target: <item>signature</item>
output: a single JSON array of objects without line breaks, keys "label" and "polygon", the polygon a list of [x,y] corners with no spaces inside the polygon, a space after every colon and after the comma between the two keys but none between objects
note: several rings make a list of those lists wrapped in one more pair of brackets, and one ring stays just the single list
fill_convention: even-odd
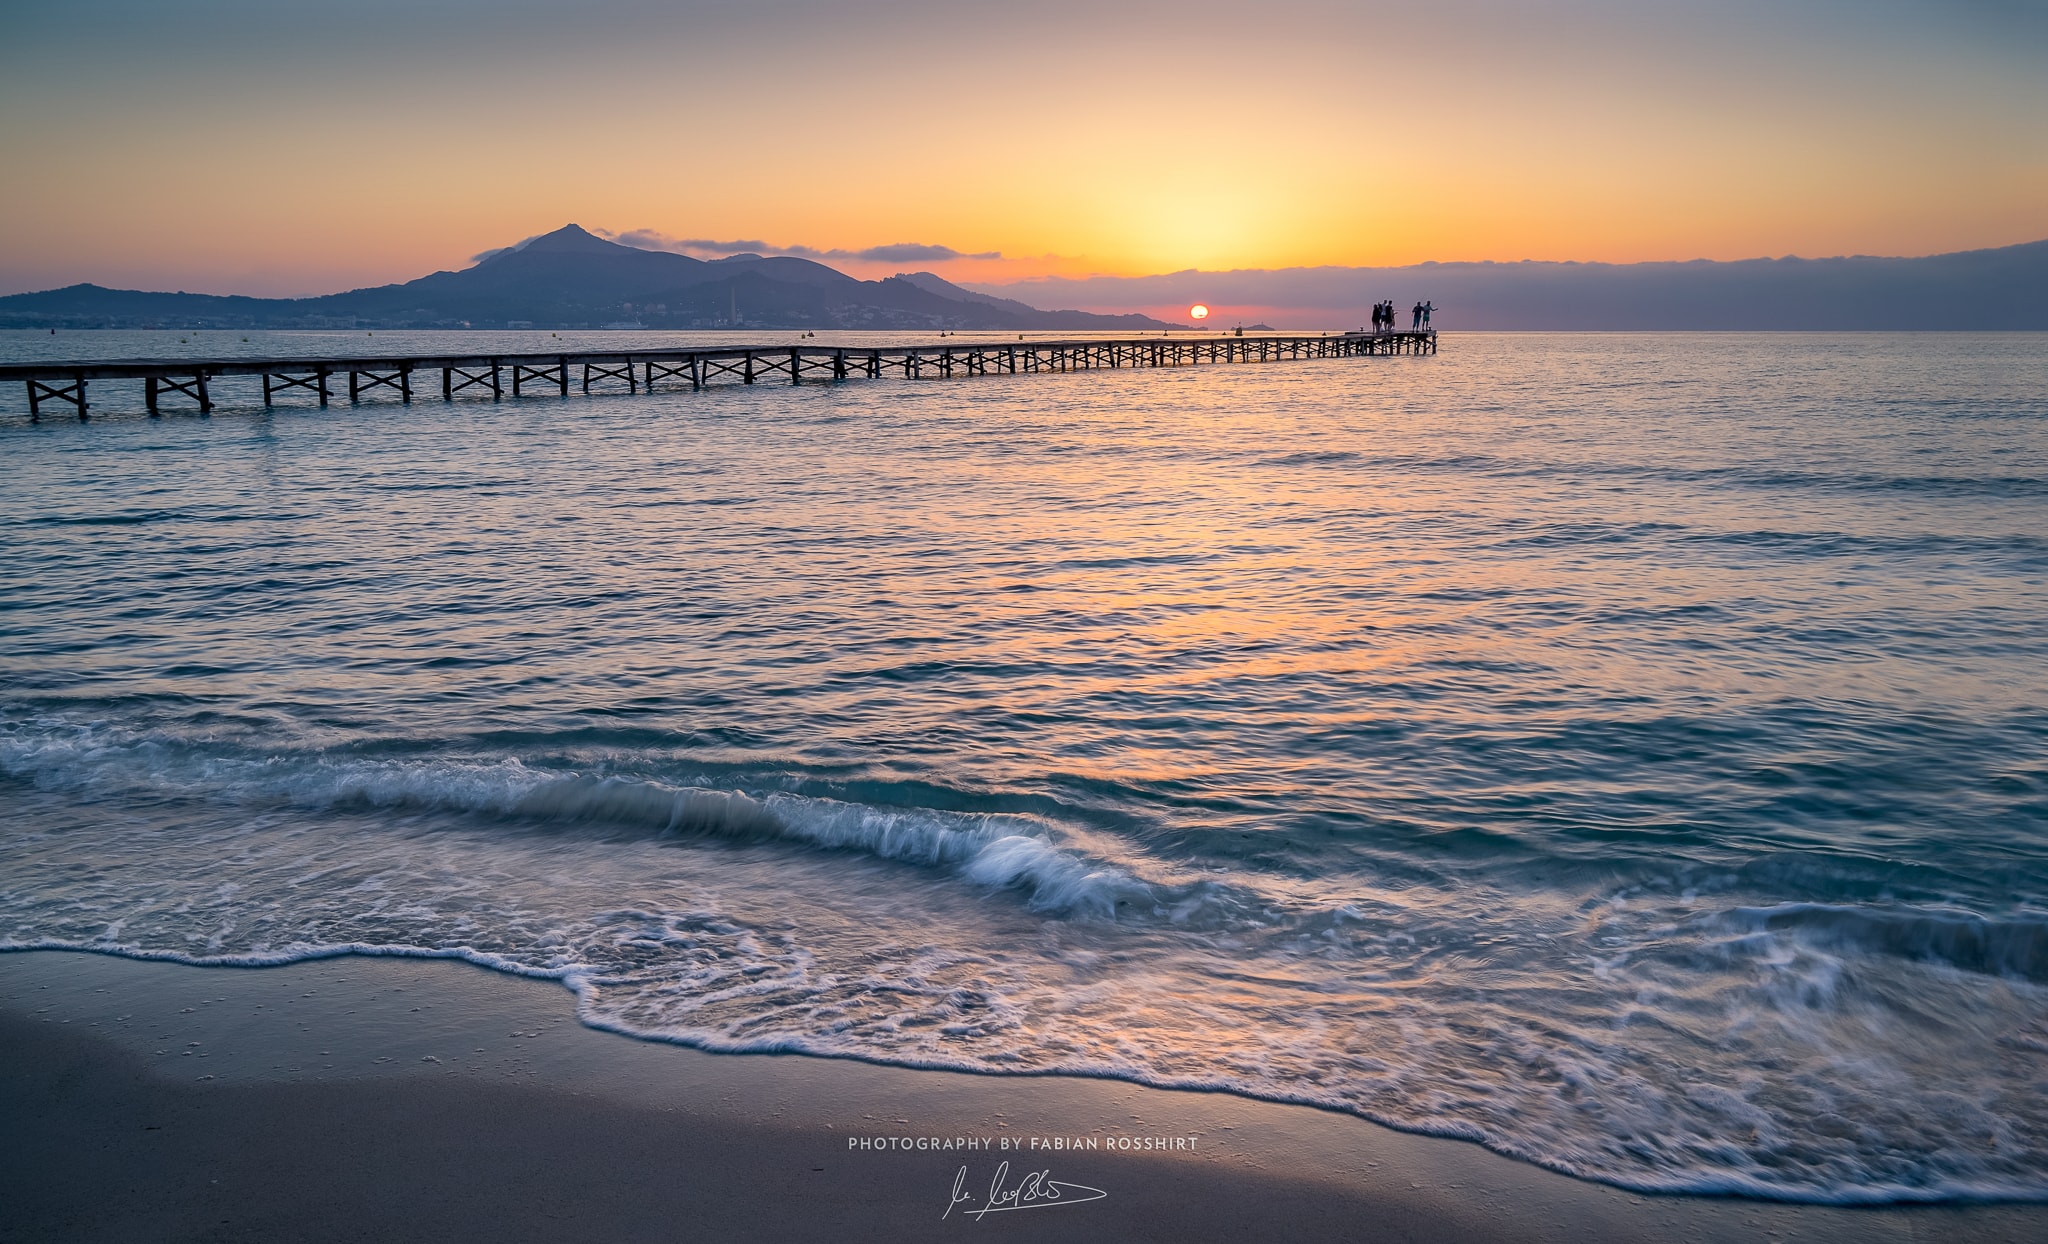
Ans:
[{"label": "signature", "polygon": [[[979,1207],[962,1210],[963,1217],[979,1220],[988,1213],[1081,1204],[1105,1198],[1108,1194],[1100,1189],[1051,1179],[1048,1169],[1025,1174],[1014,1187],[1005,1188],[1011,1166],[1006,1160],[997,1167],[986,1197]],[[956,1176],[947,1210],[942,1216],[942,1221],[962,1204],[972,1205],[977,1197],[966,1189],[969,1169],[963,1165]]]}]

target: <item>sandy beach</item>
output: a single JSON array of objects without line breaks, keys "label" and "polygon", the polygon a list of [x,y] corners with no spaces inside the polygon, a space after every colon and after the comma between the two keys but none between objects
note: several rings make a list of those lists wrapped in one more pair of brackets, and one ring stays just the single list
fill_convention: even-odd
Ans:
[{"label": "sandy beach", "polygon": [[[991,1234],[1033,1239],[1690,1240],[2037,1240],[2048,1232],[2048,1206],[1837,1209],[1726,1199],[1641,1196],[1551,1173],[1460,1142],[1407,1135],[1331,1112],[1077,1078],[968,1076],[797,1056],[717,1055],[597,1032],[575,1022],[572,995],[553,983],[507,977],[458,962],[348,957],[266,969],[211,969],[70,952],[0,955],[6,1154],[0,1172],[0,1240],[919,1240]],[[996,1203],[1020,1205],[979,1216],[1006,1161]]]}]

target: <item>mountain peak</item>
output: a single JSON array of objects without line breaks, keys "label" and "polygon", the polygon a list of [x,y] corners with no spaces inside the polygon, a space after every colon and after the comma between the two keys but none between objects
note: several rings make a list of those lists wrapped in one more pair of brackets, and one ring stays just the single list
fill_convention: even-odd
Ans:
[{"label": "mountain peak", "polygon": [[606,252],[624,249],[591,233],[573,222],[556,230],[533,238],[517,248],[524,252]]}]

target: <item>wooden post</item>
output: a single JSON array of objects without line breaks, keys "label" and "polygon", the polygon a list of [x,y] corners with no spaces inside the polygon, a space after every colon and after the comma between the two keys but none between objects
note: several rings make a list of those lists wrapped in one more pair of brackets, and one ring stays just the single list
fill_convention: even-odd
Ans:
[{"label": "wooden post", "polygon": [[452,385],[453,368],[445,365],[442,369],[443,377],[443,389],[444,401],[452,401],[453,392]]},{"label": "wooden post", "polygon": [[86,421],[88,415],[87,382],[83,373],[75,373],[71,384],[65,385],[45,383],[32,377],[25,377],[32,422],[40,422],[40,406],[44,400],[52,398],[73,402],[81,422]]},{"label": "wooden post", "polygon": [[[208,388],[208,381],[205,373],[201,372],[195,376],[194,382],[200,411],[203,416],[209,416],[213,407]],[[81,411],[84,404],[81,400]]]},{"label": "wooden post", "polygon": [[800,384],[800,348],[791,346],[790,351],[789,365],[792,385]]},{"label": "wooden post", "polygon": [[[153,375],[145,378],[145,397],[147,414],[152,418],[160,418],[158,395],[159,379]],[[265,402],[269,405],[268,378],[266,375],[266,385]],[[33,386],[30,394],[33,399]]]},{"label": "wooden post", "polygon": [[558,376],[560,397],[566,398],[569,394],[568,365],[567,355],[558,356]]}]

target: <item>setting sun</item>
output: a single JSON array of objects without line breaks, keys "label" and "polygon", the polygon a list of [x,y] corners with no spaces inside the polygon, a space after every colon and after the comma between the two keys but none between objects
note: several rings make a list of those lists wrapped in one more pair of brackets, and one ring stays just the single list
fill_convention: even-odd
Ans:
[{"label": "setting sun", "polygon": [[1189,309],[1190,318],[1199,321],[1207,318],[1210,313],[1209,309],[1206,305],[1200,304],[1196,304]]}]

